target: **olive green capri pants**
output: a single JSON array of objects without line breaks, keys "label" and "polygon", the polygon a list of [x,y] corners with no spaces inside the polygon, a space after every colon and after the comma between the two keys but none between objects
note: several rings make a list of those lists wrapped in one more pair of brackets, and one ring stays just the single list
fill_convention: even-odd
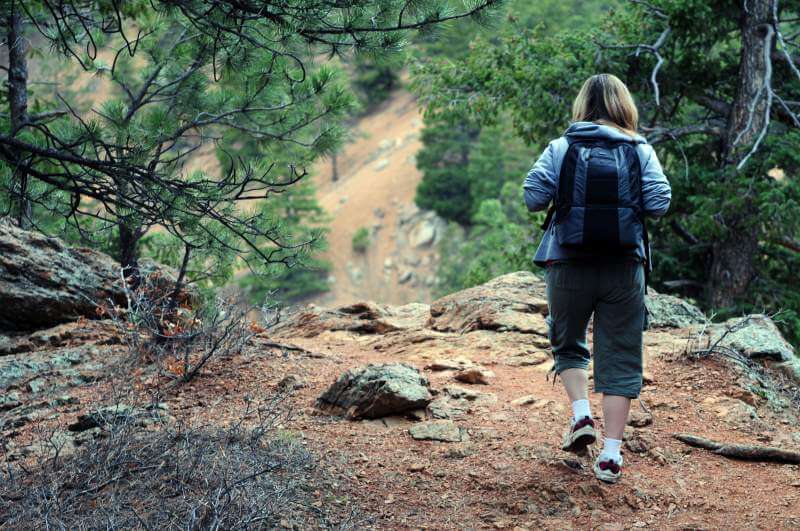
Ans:
[{"label": "olive green capri pants", "polygon": [[644,301],[645,282],[643,265],[640,261],[628,260],[610,263],[561,262],[548,265],[546,272],[549,335],[555,362],[554,371],[558,374],[569,368],[587,368],[591,359],[586,338],[590,319],[594,315],[593,333],[594,379],[595,392],[633,398],[638,397],[642,384],[642,343],[645,314]]}]

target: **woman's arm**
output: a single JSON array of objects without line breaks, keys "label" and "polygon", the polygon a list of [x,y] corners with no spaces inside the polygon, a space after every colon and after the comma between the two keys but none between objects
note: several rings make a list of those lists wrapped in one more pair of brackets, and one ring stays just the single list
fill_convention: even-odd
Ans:
[{"label": "woman's arm", "polygon": [[644,203],[645,214],[651,217],[662,217],[668,210],[671,199],[671,187],[664,173],[661,165],[653,148],[649,145],[643,145],[641,149],[642,151],[642,191]]},{"label": "woman's arm", "polygon": [[553,142],[551,142],[528,173],[524,182],[524,197],[526,205],[529,211],[535,211],[544,210],[555,196],[557,184],[557,177],[555,173],[553,159]]}]

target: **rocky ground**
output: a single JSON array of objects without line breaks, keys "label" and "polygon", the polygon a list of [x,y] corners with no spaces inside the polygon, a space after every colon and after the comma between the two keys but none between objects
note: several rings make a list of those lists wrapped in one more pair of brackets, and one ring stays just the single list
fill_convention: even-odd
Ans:
[{"label": "rocky ground", "polygon": [[[314,506],[333,511],[355,505],[362,515],[356,527],[390,529],[571,529],[710,529],[727,528],[786,529],[800,527],[800,469],[799,465],[735,460],[684,444],[673,435],[687,433],[723,442],[765,445],[800,452],[798,365],[789,346],[766,317],[752,317],[745,325],[706,325],[701,314],[689,304],[668,296],[652,294],[653,328],[646,333],[646,382],[640,402],[635,402],[626,434],[624,480],[618,485],[603,485],[590,474],[590,457],[580,458],[560,452],[559,442],[569,415],[569,404],[547,373],[551,367],[545,323],[546,306],[542,282],[531,273],[515,273],[427,304],[388,306],[367,302],[331,309],[310,306],[287,317],[274,329],[257,333],[242,353],[212,362],[197,379],[162,396],[164,416],[212,425],[230,423],[248,400],[285,393],[292,415],[278,426],[283,436],[293,438],[318,457],[328,481],[310,489]],[[108,322],[82,320],[49,330],[7,338],[0,364],[2,439],[7,462],[23,461],[40,451],[35,438],[44,426],[62,435],[70,451],[80,451],[81,438],[96,436],[98,428],[76,429],[99,400],[111,394],[106,365],[127,355],[118,330]],[[600,415],[599,400],[592,396],[594,414]],[[152,384],[151,376],[141,374],[142,386]],[[285,527],[303,528],[287,521]]]}]

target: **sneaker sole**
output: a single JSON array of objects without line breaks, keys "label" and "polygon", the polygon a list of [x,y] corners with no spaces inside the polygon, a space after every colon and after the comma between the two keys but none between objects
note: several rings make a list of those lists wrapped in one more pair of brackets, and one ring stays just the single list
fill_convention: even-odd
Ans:
[{"label": "sneaker sole", "polygon": [[585,451],[587,447],[594,443],[596,440],[595,430],[590,426],[584,426],[571,435],[572,440],[570,444],[562,447],[562,450],[573,453],[581,453]]}]

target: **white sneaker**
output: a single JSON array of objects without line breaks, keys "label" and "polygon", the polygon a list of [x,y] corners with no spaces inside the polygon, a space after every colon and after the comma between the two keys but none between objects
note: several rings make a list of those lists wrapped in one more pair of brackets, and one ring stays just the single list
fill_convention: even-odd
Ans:
[{"label": "white sneaker", "polygon": [[593,470],[596,477],[600,480],[609,483],[615,483],[620,479],[622,472],[623,459],[620,455],[619,461],[606,457],[601,454],[594,463]]},{"label": "white sneaker", "polygon": [[587,416],[574,423],[564,435],[562,446],[562,450],[578,454],[584,453],[587,447],[595,442],[596,438],[595,424],[593,419]]}]

